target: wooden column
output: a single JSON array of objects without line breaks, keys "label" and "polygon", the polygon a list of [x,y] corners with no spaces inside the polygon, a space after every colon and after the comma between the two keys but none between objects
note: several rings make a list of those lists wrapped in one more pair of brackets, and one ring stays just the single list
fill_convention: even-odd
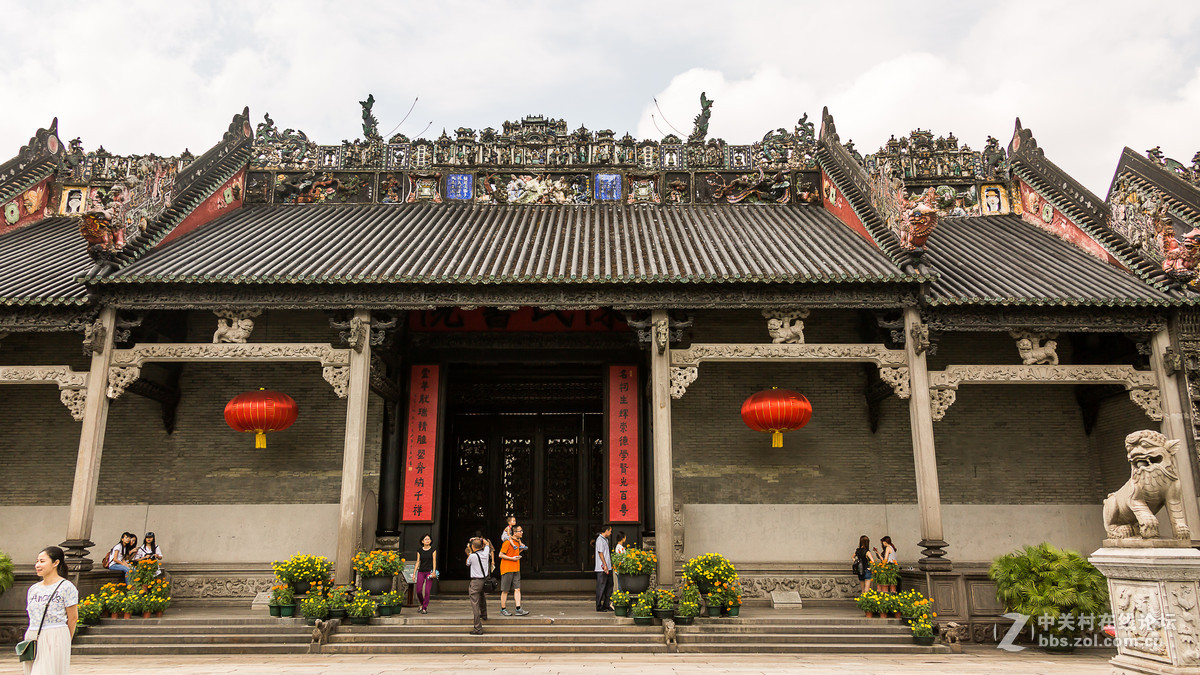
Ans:
[{"label": "wooden column", "polygon": [[920,517],[922,557],[919,562],[920,568],[928,571],[949,570],[952,566],[951,561],[943,557],[947,543],[943,538],[941,511],[928,372],[925,353],[928,343],[928,337],[921,323],[918,307],[909,307],[904,309],[905,333],[905,348],[910,380],[910,420],[915,467],[918,507]]},{"label": "wooden column", "polygon": [[93,568],[93,563],[88,557],[88,549],[96,544],[90,540],[93,524],[102,454],[104,443],[109,403],[107,394],[109,367],[113,352],[116,312],[116,308],[104,307],[92,329],[92,352],[87,384],[84,412],[69,512],[66,539],[61,545],[66,551],[68,563],[72,570],[86,572]]},{"label": "wooden column", "polygon": [[660,585],[669,586],[674,584],[673,479],[673,466],[671,440],[669,325],[667,310],[653,310],[651,319],[650,371],[651,381],[651,424],[653,443],[654,505],[655,542],[659,562],[656,579]]},{"label": "wooden column", "polygon": [[1169,439],[1180,440],[1176,456],[1186,520],[1193,540],[1200,538],[1200,508],[1198,508],[1193,459],[1188,438],[1188,426],[1184,413],[1184,404],[1181,393],[1181,384],[1173,371],[1165,367],[1164,357],[1171,346],[1170,331],[1164,328],[1153,335],[1151,342],[1151,369],[1155,375],[1161,398],[1162,412],[1161,432]]},{"label": "wooden column", "polygon": [[355,311],[350,330],[350,358],[339,521],[335,559],[335,581],[339,584],[350,583],[353,579],[352,559],[355,554],[362,528],[362,490],[370,369],[370,311],[360,309]]}]

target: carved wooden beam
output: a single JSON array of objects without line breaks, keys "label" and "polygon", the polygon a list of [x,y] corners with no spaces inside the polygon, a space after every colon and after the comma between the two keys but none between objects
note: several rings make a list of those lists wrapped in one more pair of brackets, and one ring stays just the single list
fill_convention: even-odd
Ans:
[{"label": "carved wooden beam", "polygon": [[703,361],[724,362],[766,361],[771,362],[872,362],[880,368],[880,377],[889,384],[899,398],[909,398],[908,369],[904,350],[889,349],[880,344],[741,344],[695,343],[685,349],[671,350],[670,357],[672,369],[672,398],[681,398],[689,385],[698,377],[698,365]]},{"label": "carved wooden beam", "polygon": [[74,420],[79,421],[83,419],[83,410],[86,393],[87,372],[78,372],[67,366],[0,366],[0,384],[37,384],[52,383],[57,384],[60,390],[60,401],[68,408]]},{"label": "carved wooden beam", "polygon": [[1006,384],[1035,383],[1087,384],[1121,384],[1129,393],[1130,399],[1141,407],[1152,420],[1159,421],[1163,418],[1161,397],[1153,372],[1137,370],[1130,366],[1106,365],[953,365],[942,371],[929,371],[933,407],[932,416],[934,420],[941,420],[956,398],[955,392],[962,383]]},{"label": "carved wooden beam", "polygon": [[131,348],[114,350],[109,375],[108,398],[117,399],[130,384],[139,378],[141,367],[148,362],[199,362],[212,361],[232,363],[241,362],[316,362],[322,366],[325,379],[331,383],[339,397],[345,397],[345,378],[340,375],[343,371],[348,376],[349,350],[335,348],[331,345],[322,343],[146,343]]}]

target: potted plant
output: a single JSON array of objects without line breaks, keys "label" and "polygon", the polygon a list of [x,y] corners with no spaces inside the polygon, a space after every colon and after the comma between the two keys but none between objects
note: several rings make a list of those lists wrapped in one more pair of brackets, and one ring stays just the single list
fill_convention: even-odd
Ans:
[{"label": "potted plant", "polygon": [[868,589],[858,596],[855,601],[858,608],[863,611],[868,618],[872,618],[880,611],[879,604],[879,592],[874,590]]},{"label": "potted plant", "polygon": [[329,615],[331,619],[337,619],[346,618],[349,601],[349,589],[345,586],[337,586],[329,590],[328,598],[329,606]]},{"label": "potted plant", "polygon": [[277,578],[283,583],[290,584],[296,594],[306,593],[314,582],[323,582],[328,579],[332,570],[332,565],[326,557],[301,554],[297,553],[287,560],[272,562],[272,568]]},{"label": "potted plant", "polygon": [[300,610],[308,625],[315,625],[316,620],[328,617],[329,613],[329,608],[328,601],[320,595],[314,594],[310,594],[301,600],[300,605]]},{"label": "potted plant", "polygon": [[[1036,616],[1048,616],[1064,619],[1055,621],[1046,629],[1052,639],[1048,644],[1067,646],[1064,651],[1071,651],[1075,636],[1079,635],[1080,616],[1105,614],[1109,611],[1107,582],[1101,573],[1076,552],[1056,548],[1046,542],[1035,546],[1028,546],[996,559],[989,568],[989,576],[996,585],[998,599],[1009,611]],[[1063,649],[1052,646],[1051,650]]]},{"label": "potted plant", "polygon": [[614,609],[615,616],[628,616],[630,606],[633,601],[632,596],[627,592],[623,590],[617,590],[612,593],[611,599]]},{"label": "potted plant", "polygon": [[147,594],[144,604],[144,609],[146,613],[152,615],[157,618],[161,617],[163,613],[170,605],[171,598],[152,594]]},{"label": "potted plant", "polygon": [[701,597],[698,588],[693,584],[685,580],[681,594],[675,611],[674,620],[677,625],[692,625],[699,613],[700,609]]},{"label": "potted plant", "polygon": [[400,614],[403,604],[403,597],[399,592],[391,591],[380,595],[378,602],[378,609],[381,616],[389,616],[395,614]]},{"label": "potted plant", "polygon": [[663,619],[673,617],[675,612],[675,595],[671,590],[661,587],[654,590],[651,594],[653,606],[652,613],[655,618]]},{"label": "potted plant", "polygon": [[391,551],[375,550],[369,552],[363,551],[356,554],[353,559],[353,567],[359,578],[359,586],[375,596],[391,591],[394,578],[404,566],[405,560],[396,553]]},{"label": "potted plant", "polygon": [[133,616],[142,614],[144,603],[144,597],[141,593],[129,592],[124,595],[121,604],[123,615],[125,619],[129,619]]},{"label": "potted plant", "polygon": [[134,583],[140,586],[146,586],[152,583],[157,577],[160,567],[159,560],[151,558],[144,558],[135,563],[133,573]]},{"label": "potted plant", "polygon": [[346,612],[349,617],[352,624],[359,625],[366,625],[375,614],[376,610],[376,604],[369,593],[358,593],[354,597],[346,606]]},{"label": "potted plant", "polygon": [[619,588],[633,594],[639,594],[647,590],[651,576],[657,570],[657,557],[653,551],[641,549],[634,545],[630,545],[623,553],[612,555],[613,570],[617,575]]},{"label": "potted plant", "polygon": [[145,587],[146,594],[152,604],[151,610],[156,617],[161,617],[162,613],[170,606],[171,597],[170,590],[170,584],[165,579],[157,578]]},{"label": "potted plant", "polygon": [[872,579],[880,592],[895,592],[899,580],[900,574],[899,565],[894,562],[872,562],[870,565]]},{"label": "potted plant", "polygon": [[[923,613],[913,617],[911,626],[913,642],[919,645],[926,646],[931,646],[934,641],[934,630],[930,614]],[[931,615],[935,617],[936,613]]]},{"label": "potted plant", "polygon": [[0,595],[2,595],[13,586],[15,578],[15,571],[13,562],[10,556],[0,551]]},{"label": "potted plant", "polygon": [[730,617],[735,617],[739,616],[742,603],[742,594],[739,582],[735,579],[734,581],[726,585],[724,594],[725,608],[725,613]]},{"label": "potted plant", "polygon": [[104,610],[103,600],[98,596],[94,594],[86,597],[78,603],[78,621],[80,625],[90,625],[98,623]]},{"label": "potted plant", "polygon": [[124,615],[124,597],[128,588],[125,583],[108,583],[101,587],[100,592],[100,597],[103,603],[103,609],[111,614],[111,618],[116,619]]},{"label": "potted plant", "polygon": [[294,615],[294,593],[293,589],[290,585],[280,584],[272,587],[269,605],[271,608],[271,615],[281,617],[290,617]]},{"label": "potted plant", "polygon": [[642,593],[637,600],[632,606],[631,611],[636,625],[651,625],[653,621],[653,605],[650,593]]},{"label": "potted plant", "polygon": [[880,593],[878,597],[878,604],[880,613],[882,617],[899,616],[900,605],[900,601],[896,593]]},{"label": "potted plant", "polygon": [[688,560],[683,567],[683,575],[693,583],[697,585],[701,594],[707,594],[713,585],[717,583],[728,583],[737,579],[737,574],[733,565],[723,555],[712,553],[706,553]]},{"label": "potted plant", "polygon": [[725,602],[724,593],[722,589],[718,587],[712,587],[704,596],[707,609],[707,615],[710,617],[719,617],[724,607]]}]

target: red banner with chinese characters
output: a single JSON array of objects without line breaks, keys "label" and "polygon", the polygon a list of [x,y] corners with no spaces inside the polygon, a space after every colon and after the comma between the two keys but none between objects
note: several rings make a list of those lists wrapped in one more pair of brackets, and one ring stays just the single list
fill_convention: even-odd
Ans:
[{"label": "red banner with chinese characters", "polygon": [[404,489],[401,517],[404,522],[433,522],[433,495],[435,482],[435,467],[438,409],[439,367],[435,365],[413,365],[408,410]]},{"label": "red banner with chinese characters", "polygon": [[639,509],[639,438],[638,369],[636,365],[609,366],[608,397],[608,522],[636,522],[640,520]]}]

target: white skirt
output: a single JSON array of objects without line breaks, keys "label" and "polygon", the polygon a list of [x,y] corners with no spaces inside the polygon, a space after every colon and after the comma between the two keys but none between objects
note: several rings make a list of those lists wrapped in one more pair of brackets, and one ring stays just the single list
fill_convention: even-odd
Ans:
[{"label": "white skirt", "polygon": [[66,626],[45,627],[38,638],[38,629],[33,627],[27,629],[24,640],[37,639],[36,658],[32,661],[23,662],[24,675],[65,675],[69,674],[71,647],[71,634]]}]

